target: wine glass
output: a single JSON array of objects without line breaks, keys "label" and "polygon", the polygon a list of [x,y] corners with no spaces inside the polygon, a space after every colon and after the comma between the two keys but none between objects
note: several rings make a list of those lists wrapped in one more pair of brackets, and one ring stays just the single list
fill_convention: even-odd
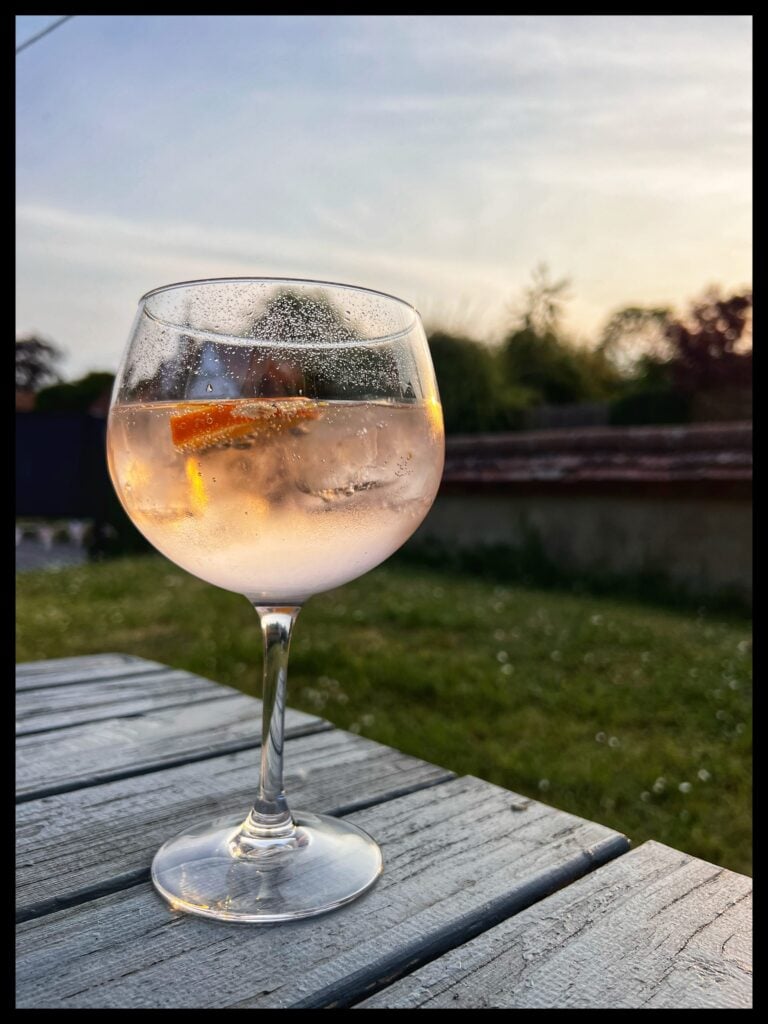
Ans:
[{"label": "wine glass", "polygon": [[283,790],[283,726],[288,655],[293,624],[305,600],[364,574],[401,546],[423,520],[437,493],[444,459],[443,419],[433,368],[420,317],[412,306],[390,295],[350,285],[287,279],[235,279],[183,282],[154,290],[142,297],[115,385],[108,421],[108,462],[116,492],[133,523],[161,553],[202,580],[246,596],[259,615],[264,641],[262,747],[258,789],[250,813],[191,826],[162,846],[153,860],[152,879],[160,894],[176,909],[227,921],[271,922],[317,915],[351,901],[372,886],[382,871],[381,849],[362,829],[342,819],[289,809]]}]

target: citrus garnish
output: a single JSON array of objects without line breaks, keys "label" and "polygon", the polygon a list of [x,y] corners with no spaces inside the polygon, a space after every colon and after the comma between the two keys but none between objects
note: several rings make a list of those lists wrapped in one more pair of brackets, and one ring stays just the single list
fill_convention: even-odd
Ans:
[{"label": "citrus garnish", "polygon": [[436,438],[442,436],[444,430],[442,409],[440,401],[435,396],[431,396],[426,399],[425,406],[428,421],[432,432]]},{"label": "citrus garnish", "polygon": [[297,397],[275,400],[239,400],[197,403],[186,411],[169,417],[173,446],[179,451],[188,453],[199,452],[245,438],[270,435],[294,427],[304,420],[317,418],[317,403],[309,399]]},{"label": "citrus garnish", "polygon": [[193,456],[189,455],[186,460],[185,465],[185,472],[189,485],[190,505],[193,512],[197,514],[204,512],[208,504],[208,495],[204,484],[199,460]]}]

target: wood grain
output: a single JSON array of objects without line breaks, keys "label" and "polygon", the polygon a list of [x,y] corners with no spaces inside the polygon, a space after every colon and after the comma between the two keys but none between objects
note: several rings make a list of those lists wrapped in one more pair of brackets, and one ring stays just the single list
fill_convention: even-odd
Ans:
[{"label": "wood grain", "polygon": [[[16,746],[17,782],[17,799],[31,799],[79,788],[256,746],[260,742],[261,702],[249,696],[224,691],[226,695],[218,699],[149,713],[134,718],[113,718],[47,733],[18,737]],[[286,734],[290,736],[330,728],[329,724],[314,716],[286,709]]]},{"label": "wood grain", "polygon": [[111,718],[136,716],[150,711],[202,701],[218,700],[233,695],[236,691],[181,670],[161,670],[69,685],[56,685],[24,691],[17,695],[16,710],[16,734],[23,735],[54,730]]},{"label": "wood grain", "polygon": [[292,923],[255,927],[219,923],[171,912],[147,883],[19,925],[17,999],[20,1007],[344,1007],[531,904],[625,850],[627,840],[612,831],[473,778],[461,778],[382,803],[349,816],[382,844],[386,871],[375,887],[364,897],[331,914]]},{"label": "wood grain", "polygon": [[[249,750],[23,803],[17,806],[17,915],[20,921],[149,879],[151,859],[161,844],[192,823],[241,812],[244,818],[254,798],[258,773],[258,751]],[[337,729],[290,740],[286,746],[286,788],[292,807],[336,813],[390,798],[452,778],[450,772],[382,745]]]},{"label": "wood grain", "polygon": [[751,880],[651,841],[634,850],[404,978],[360,1004],[358,1008],[723,1008],[745,1008],[751,1006]]},{"label": "wood grain", "polygon": [[156,662],[124,654],[109,653],[77,657],[63,658],[16,664],[16,688],[18,692],[39,688],[43,686],[65,685],[93,680],[114,678],[124,675],[133,675],[167,669],[167,667]]}]

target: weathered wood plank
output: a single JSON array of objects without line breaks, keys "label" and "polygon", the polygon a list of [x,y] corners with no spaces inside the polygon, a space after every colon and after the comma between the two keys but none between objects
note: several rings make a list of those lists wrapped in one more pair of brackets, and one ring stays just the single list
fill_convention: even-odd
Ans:
[{"label": "weathered wood plank", "polygon": [[58,685],[65,685],[93,680],[115,678],[125,675],[136,675],[146,672],[155,672],[168,668],[160,663],[129,655],[111,653],[22,663],[16,664],[16,690],[20,691]]},{"label": "weathered wood plank", "polygon": [[[20,804],[17,808],[16,884],[18,919],[25,919],[148,879],[151,860],[159,846],[189,823],[241,812],[244,817],[254,797],[258,771],[258,752],[252,749],[242,752]],[[293,807],[336,813],[393,797],[452,778],[453,773],[382,745],[337,729],[290,740],[286,750],[286,788]]]},{"label": "weathered wood plank", "polygon": [[751,1003],[751,880],[654,842],[647,843],[404,978],[360,1004],[357,1008],[688,1008],[749,1007]]},{"label": "weathered wood plank", "polygon": [[265,927],[229,925],[171,912],[147,883],[19,925],[17,1000],[20,1007],[268,1007],[349,1005],[391,978],[420,965],[627,849],[627,840],[603,826],[577,818],[473,778],[461,778],[349,815],[382,843],[385,873],[370,893],[340,910],[317,918]]},{"label": "weathered wood plank", "polygon": [[[30,799],[99,783],[256,746],[260,740],[261,702],[249,696],[235,693],[216,700],[147,713],[141,717],[106,720],[47,733],[18,737],[16,745],[17,799]],[[331,728],[329,724],[314,716],[286,709],[286,733],[291,735]]]},{"label": "weathered wood plank", "polygon": [[17,694],[16,707],[16,734],[22,735],[58,729],[107,719],[131,716],[165,708],[202,701],[218,700],[236,693],[233,689],[181,670],[167,669],[149,673],[47,688],[28,690]]}]

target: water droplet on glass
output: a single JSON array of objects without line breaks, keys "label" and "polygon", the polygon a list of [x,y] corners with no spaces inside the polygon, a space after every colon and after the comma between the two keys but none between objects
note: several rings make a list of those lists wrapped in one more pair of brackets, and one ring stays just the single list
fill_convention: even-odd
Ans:
[{"label": "water droplet on glass", "polygon": [[708,781],[711,777],[710,772],[706,769],[702,768],[697,772],[697,776],[699,780],[704,782]]},{"label": "water droplet on glass", "polygon": [[545,779],[540,779],[538,783],[538,787],[540,791],[547,791],[550,787],[550,783],[548,779],[544,778]]},{"label": "water droplet on glass", "polygon": [[690,792],[692,788],[692,784],[686,781],[679,784],[678,788],[681,793],[686,794]]},{"label": "water droplet on glass", "polygon": [[213,390],[213,385],[209,382],[206,387],[206,391],[210,394]]}]

